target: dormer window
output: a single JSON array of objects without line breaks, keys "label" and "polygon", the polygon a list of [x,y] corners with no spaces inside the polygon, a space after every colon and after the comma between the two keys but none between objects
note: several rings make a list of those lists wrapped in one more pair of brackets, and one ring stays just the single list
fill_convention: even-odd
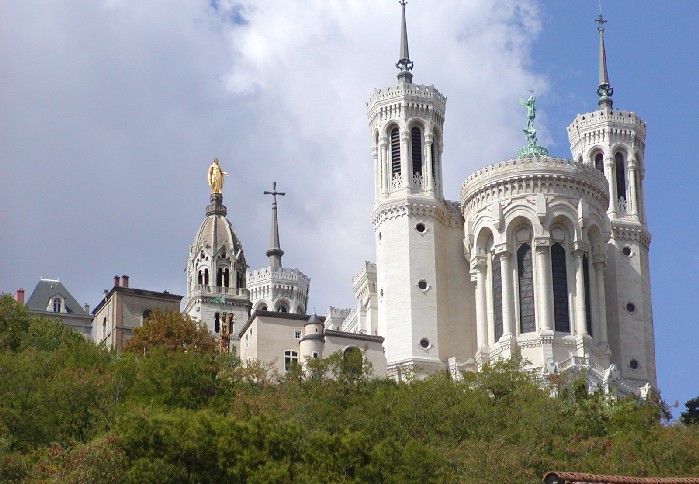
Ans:
[{"label": "dormer window", "polygon": [[50,301],[48,303],[47,311],[51,312],[60,313],[64,312],[64,300],[60,296],[56,296],[48,300]]}]

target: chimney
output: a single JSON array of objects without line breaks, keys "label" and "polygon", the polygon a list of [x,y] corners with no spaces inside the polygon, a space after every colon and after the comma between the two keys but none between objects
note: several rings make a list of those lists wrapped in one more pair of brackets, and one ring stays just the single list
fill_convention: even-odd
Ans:
[{"label": "chimney", "polygon": [[86,303],[83,306],[83,310],[87,313],[89,314],[90,310],[90,305]]},{"label": "chimney", "polygon": [[127,275],[122,275],[121,279],[121,283],[122,287],[128,288],[129,286],[129,276]]},{"label": "chimney", "polygon": [[18,288],[15,293],[14,298],[16,302],[20,304],[24,304],[25,290],[22,288]]},{"label": "chimney", "polygon": [[121,284],[118,283],[120,282],[119,280],[119,276],[117,275],[115,276],[114,277],[114,286],[117,287]]}]

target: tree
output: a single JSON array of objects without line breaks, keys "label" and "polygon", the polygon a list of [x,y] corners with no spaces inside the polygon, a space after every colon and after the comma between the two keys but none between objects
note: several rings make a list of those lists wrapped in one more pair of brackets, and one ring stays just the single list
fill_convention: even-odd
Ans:
[{"label": "tree", "polygon": [[210,335],[206,326],[193,320],[188,316],[175,311],[168,311],[160,309],[155,309],[140,328],[136,328],[132,337],[125,346],[125,351],[136,353],[144,353],[156,347],[162,347],[172,352],[197,352],[202,353],[213,352],[215,348],[215,339]]},{"label": "tree", "polygon": [[689,400],[685,404],[687,410],[681,413],[680,421],[686,425],[699,425],[699,396]]}]

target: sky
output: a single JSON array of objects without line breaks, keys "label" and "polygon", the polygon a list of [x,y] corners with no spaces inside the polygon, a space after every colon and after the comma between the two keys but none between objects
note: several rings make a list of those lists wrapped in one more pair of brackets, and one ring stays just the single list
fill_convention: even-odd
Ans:
[{"label": "sky", "polygon": [[[181,0],[63,0],[0,2],[0,204],[0,293],[23,287],[29,294],[41,277],[59,279],[79,301],[95,307],[115,275],[129,274],[131,287],[185,294],[185,260],[208,203],[207,168],[216,155],[227,172],[223,198],[252,270],[266,265],[272,199],[262,194],[275,180],[286,196],[278,200],[283,266],[296,267],[312,278],[309,307],[323,315],[329,306],[354,306],[351,279],[365,260],[375,260],[371,220],[373,171],[365,102],[374,89],[396,84],[401,8],[395,0]],[[577,114],[596,109],[598,0],[442,0],[411,0],[406,10],[415,84],[435,85],[447,98],[443,161],[445,197],[457,200],[461,182],[476,169],[514,156],[524,140],[525,113],[518,100],[535,90],[539,140],[553,156],[571,157],[565,129]],[[602,9],[608,21],[605,39],[615,108],[636,112],[648,123],[644,188],[652,241],[650,255],[658,382],[663,398],[671,404],[699,396],[699,378],[695,371],[699,333],[699,253],[693,251],[699,206],[695,192],[699,175],[694,137],[699,130],[697,2],[689,1],[607,0]]]}]

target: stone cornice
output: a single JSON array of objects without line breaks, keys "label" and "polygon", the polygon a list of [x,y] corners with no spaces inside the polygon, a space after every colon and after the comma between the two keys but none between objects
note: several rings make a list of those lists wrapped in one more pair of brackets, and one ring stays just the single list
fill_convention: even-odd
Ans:
[{"label": "stone cornice", "polygon": [[395,120],[400,118],[405,119],[415,116],[420,116],[431,120],[439,126],[443,126],[446,107],[446,98],[433,86],[427,86],[415,84],[399,84],[399,85],[375,90],[366,103],[368,120],[370,124],[377,122]]},{"label": "stone cornice", "polygon": [[651,240],[651,235],[645,226],[634,223],[626,223],[616,220],[612,220],[612,238],[619,240],[629,240],[638,242],[648,250]]},{"label": "stone cornice", "polygon": [[585,199],[590,205],[601,211],[606,211],[609,203],[608,185],[604,175],[589,165],[559,158],[539,157],[528,157],[508,160],[482,168],[473,174],[463,183],[461,191],[461,207],[464,213],[476,211],[496,200],[525,196],[534,197],[539,193],[546,195],[569,197],[574,200]]},{"label": "stone cornice", "polygon": [[372,222],[375,228],[379,226],[385,221],[412,215],[413,216],[430,217],[451,228],[463,228],[464,220],[462,216],[458,202],[448,201],[441,201],[433,199],[413,196],[405,196],[397,198],[383,201],[374,209],[372,215]]},{"label": "stone cornice", "polygon": [[635,113],[617,110],[600,110],[593,112],[578,115],[572,123],[567,128],[571,152],[577,155],[582,148],[581,144],[588,147],[598,144],[612,145],[617,142],[624,142],[636,148],[643,152],[646,133],[646,123],[639,117]]}]

